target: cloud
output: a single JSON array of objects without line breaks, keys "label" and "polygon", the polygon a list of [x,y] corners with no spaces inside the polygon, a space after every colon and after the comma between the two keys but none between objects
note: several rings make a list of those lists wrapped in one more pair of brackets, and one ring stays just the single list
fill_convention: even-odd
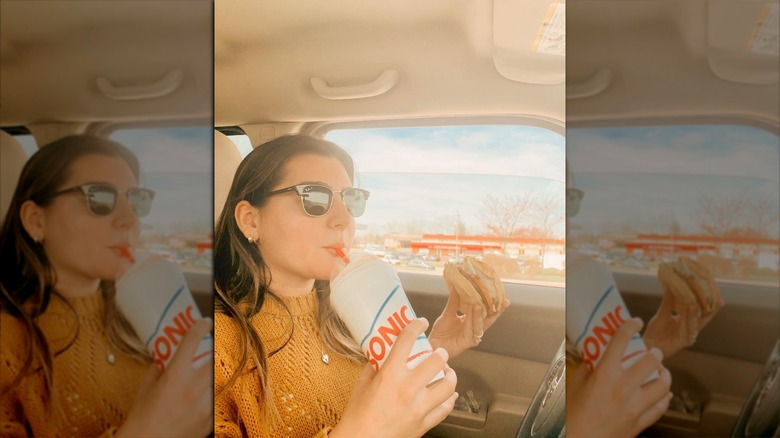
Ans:
[{"label": "cloud", "polygon": [[780,160],[777,135],[754,128],[735,126],[710,125],[702,126],[683,126],[576,129],[567,131],[567,158],[574,173],[586,172],[668,173],[758,177],[771,181],[780,181],[780,176],[777,164]]},{"label": "cloud", "polygon": [[564,181],[564,138],[542,128],[497,125],[493,126],[439,127],[363,130],[342,130],[329,133],[328,138],[346,149],[352,156],[361,172],[396,172],[453,173],[530,176]]},{"label": "cloud", "polygon": [[117,131],[112,138],[128,147],[139,157],[142,173],[175,172],[196,172],[212,174],[213,170],[213,127],[191,127],[187,128],[132,129]]}]

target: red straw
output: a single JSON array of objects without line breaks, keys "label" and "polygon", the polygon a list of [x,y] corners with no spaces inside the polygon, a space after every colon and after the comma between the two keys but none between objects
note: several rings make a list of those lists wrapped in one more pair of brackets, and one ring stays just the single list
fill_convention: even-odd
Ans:
[{"label": "red straw", "polygon": [[335,251],[340,258],[346,263],[350,263],[350,260],[343,250],[343,249],[339,247],[334,247]]},{"label": "red straw", "polygon": [[120,247],[119,249],[122,256],[126,257],[133,265],[136,261],[129,249],[128,247]]}]

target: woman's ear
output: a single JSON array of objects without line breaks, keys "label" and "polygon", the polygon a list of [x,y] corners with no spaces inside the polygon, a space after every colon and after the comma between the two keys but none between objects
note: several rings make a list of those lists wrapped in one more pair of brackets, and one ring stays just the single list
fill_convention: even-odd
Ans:
[{"label": "woman's ear", "polygon": [[260,210],[252,205],[247,200],[242,200],[235,206],[234,216],[239,228],[244,235],[250,242],[257,241],[260,236],[260,221],[261,215]]},{"label": "woman's ear", "polygon": [[45,237],[44,233],[45,227],[45,213],[44,209],[31,200],[27,200],[22,205],[19,212],[21,221],[24,228],[30,237],[36,242],[42,242]]}]

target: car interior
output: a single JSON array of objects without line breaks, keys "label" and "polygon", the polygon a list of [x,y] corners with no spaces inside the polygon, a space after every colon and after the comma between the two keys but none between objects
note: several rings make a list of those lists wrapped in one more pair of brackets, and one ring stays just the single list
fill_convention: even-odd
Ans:
[{"label": "car interior", "polygon": [[[555,2],[539,2],[527,7],[511,1],[478,2],[450,1],[362,3],[350,0],[332,2],[260,3],[249,1],[215,3],[215,211],[220,209],[239,159],[231,140],[239,138],[255,147],[287,133],[305,133],[328,138],[339,130],[439,127],[449,125],[510,125],[538,127],[560,138],[564,131],[564,59],[555,43],[554,26],[561,24],[563,10]],[[525,284],[521,281],[504,283],[511,305],[475,348],[450,361],[458,376],[459,404],[446,420],[427,434],[434,437],[514,436],[564,338],[564,290],[561,284]],[[446,304],[448,290],[441,276],[440,261],[436,271],[398,269],[402,284],[417,315],[434,321]],[[350,149],[367,183],[370,163],[361,162],[359,144]],[[411,167],[432,167],[438,157],[422,162],[411,156],[404,162]],[[557,168],[557,191],[563,195],[563,166]],[[372,193],[368,209],[377,208],[379,194]],[[379,152],[380,144],[362,144]],[[469,166],[480,168],[478,159]]]},{"label": "car interior", "polygon": [[[583,185],[599,176],[630,173],[649,155],[620,141],[610,143],[605,157],[590,153],[594,138],[613,138],[624,130],[723,126],[759,132],[760,143],[734,143],[759,161],[743,161],[736,152],[723,170],[711,170],[708,151],[683,154],[680,166],[649,176],[672,175],[680,182],[689,174],[761,179],[771,202],[767,235],[759,236],[770,264],[765,278],[721,277],[717,283],[726,305],[699,335],[696,344],[663,362],[672,373],[674,398],[668,412],[642,436],[746,436],[777,427],[780,309],[777,261],[778,245],[777,196],[780,123],[777,0],[693,0],[532,2],[448,0],[368,2],[354,0],[263,2],[251,0],[210,1],[100,2],[72,0],[65,2],[0,2],[0,218],[4,216],[24,161],[39,147],[66,135],[86,133],[121,140],[140,155],[147,185],[187,187],[187,191],[161,189],[143,234],[144,246],[178,262],[203,315],[214,313],[210,254],[214,220],[220,213],[239,162],[248,152],[281,135],[302,133],[334,140],[352,154],[372,196],[365,222],[358,221],[357,244],[394,264],[416,314],[433,322],[445,306],[449,292],[442,275],[443,264],[477,253],[506,268],[503,284],[511,304],[478,346],[449,361],[458,378],[456,409],[426,437],[501,437],[564,436],[566,304],[565,266],[558,266],[568,238],[559,217],[543,237],[486,237],[488,219],[468,210],[487,205],[485,193],[507,200],[532,189],[549,194],[558,212],[565,192],[565,159]],[[668,234],[665,228],[645,228],[617,239],[608,232],[589,234],[595,257],[610,265],[618,288],[631,314],[647,322],[659,307],[663,291],[654,273],[660,258],[627,257],[624,242]],[[658,196],[647,188],[617,197],[587,187],[580,219],[592,218],[587,201],[599,199],[632,208]],[[368,223],[393,208],[393,223]],[[533,215],[522,229],[547,229]],[[573,238],[585,250],[584,232],[578,227]],[[516,160],[500,159],[514,144]],[[440,198],[456,206],[440,213]],[[475,249],[462,249],[470,238]],[[761,173],[750,166],[761,161]]]},{"label": "car interior", "polygon": [[[187,181],[189,188],[209,193],[211,184],[211,136],[209,128],[212,118],[212,11],[210,2],[193,2],[186,5],[175,1],[150,2],[141,7],[129,2],[96,3],[88,1],[63,2],[1,2],[0,63],[2,70],[0,85],[0,151],[2,155],[2,212],[3,218],[22,167],[28,156],[41,146],[68,135],[91,134],[119,140],[138,154],[146,183],[154,185],[161,174],[172,171],[201,176],[163,182]],[[154,206],[142,232],[147,247],[166,246],[165,255],[175,258],[174,252],[194,252],[196,242],[210,240],[211,214],[209,204],[198,217],[179,218],[175,215],[196,214],[176,202],[177,190],[167,191],[158,183]],[[182,269],[202,314],[212,314],[210,258],[208,268],[182,264]],[[177,222],[203,222],[185,232],[174,228]],[[169,243],[178,239],[180,249],[171,249]],[[167,163],[180,163],[180,168],[164,168]],[[159,160],[166,155],[175,159]]]},{"label": "car interior", "polygon": [[[763,25],[777,19],[777,2],[690,1],[636,2],[580,1],[570,3],[567,12],[569,42],[567,49],[567,158],[577,181],[584,181],[588,172],[625,172],[634,175],[620,180],[629,185],[632,178],[645,185],[627,198],[613,199],[608,208],[620,209],[620,203],[638,209],[662,196],[659,184],[651,185],[650,178],[676,181],[674,191],[683,194],[692,174],[744,175],[764,179],[777,209],[779,108],[778,93],[778,49],[776,36],[762,47]],[[730,436],[757,436],[761,429],[735,430],[739,415],[750,399],[755,384],[767,371],[776,378],[777,363],[764,371],[780,331],[777,267],[776,260],[771,276],[759,281],[746,278],[717,278],[725,306],[699,335],[696,344],[663,362],[672,373],[672,391],[676,396],[666,414],[642,435],[653,436]],[[634,129],[648,136],[667,130],[681,135],[689,125],[713,129],[732,142],[740,141],[730,133],[753,131],[768,144],[767,173],[762,173],[755,164],[732,159],[724,167],[717,164],[719,153],[726,153],[713,138],[680,161],[680,167],[670,162],[655,176],[639,180],[639,167],[661,169],[661,165],[647,162],[652,156],[653,141],[667,137],[644,138],[638,143],[647,148],[629,148],[632,137],[624,134]],[[610,260],[618,287],[631,313],[647,322],[659,307],[662,290],[655,274],[655,261],[638,260],[652,266],[645,272],[619,266]],[[761,142],[744,141],[731,145],[742,156],[762,157]],[[777,254],[778,224],[776,218],[769,229],[767,252]],[[587,204],[601,202],[601,194],[585,189],[580,215],[585,219]],[[686,203],[697,205],[697,197],[690,197],[670,210],[682,222]],[[677,135],[670,138],[671,147],[684,152],[690,140]],[[595,131],[609,133],[599,137],[602,148],[588,148]],[[717,199],[721,185],[709,184],[710,195]],[[770,405],[765,396],[764,408],[778,412],[777,404]],[[577,285],[568,284],[567,296],[575,292]],[[644,233],[659,233],[648,225]],[[575,230],[570,230],[570,244],[574,239]]]}]

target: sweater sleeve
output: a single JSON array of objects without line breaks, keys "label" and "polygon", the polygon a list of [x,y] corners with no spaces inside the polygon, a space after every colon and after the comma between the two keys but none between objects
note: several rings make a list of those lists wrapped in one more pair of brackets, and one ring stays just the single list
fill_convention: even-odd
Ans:
[{"label": "sweater sleeve", "polygon": [[[22,346],[23,332],[20,323],[4,312],[0,312],[0,341],[3,345],[0,349],[0,437],[26,437],[32,435],[31,425],[25,414],[24,400],[20,396],[20,390],[24,385],[29,386],[35,382],[23,382],[11,392],[11,385],[21,369],[23,361],[19,354],[23,350]],[[35,410],[41,413],[42,403],[38,403]]]},{"label": "sweater sleeve", "polygon": [[216,313],[214,321],[215,338],[214,353],[214,436],[220,438],[242,438],[244,434],[240,425],[239,410],[239,403],[241,403],[241,391],[236,388],[244,382],[235,381],[233,387],[227,388],[228,381],[235,372],[236,362],[234,357],[235,341],[237,333],[233,333],[233,324],[226,315]]},{"label": "sweater sleeve", "polygon": [[[11,385],[16,377],[21,371],[24,360],[22,354],[26,351],[24,329],[21,323],[15,318],[4,312],[0,312],[0,374],[0,437],[7,437],[11,438],[35,436],[49,437],[59,435],[51,425],[50,410],[47,408],[45,382],[40,372],[24,377],[18,385],[11,390]],[[110,427],[101,434],[99,438],[110,438],[115,436],[116,427]],[[35,369],[39,364],[35,360],[30,368]]]}]

